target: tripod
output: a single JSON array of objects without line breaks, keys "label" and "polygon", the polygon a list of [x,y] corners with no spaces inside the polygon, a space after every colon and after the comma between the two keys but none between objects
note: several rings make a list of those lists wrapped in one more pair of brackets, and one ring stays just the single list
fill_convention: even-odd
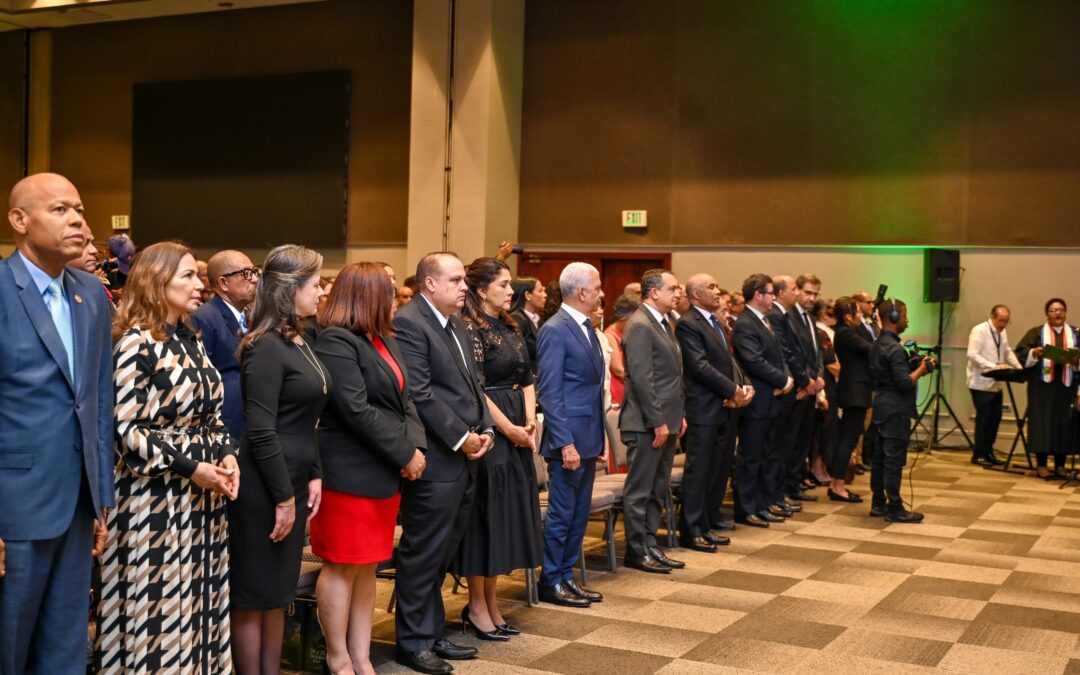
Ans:
[{"label": "tripod", "polygon": [[[924,417],[932,410],[929,434],[926,447],[928,451],[935,448],[958,450],[962,450],[965,446],[945,446],[942,442],[947,436],[957,430],[963,435],[968,450],[973,449],[973,443],[957,416],[942,390],[943,373],[939,362],[939,367],[935,369],[936,375],[933,380],[933,392],[916,420],[916,424],[926,428],[923,422]],[[944,324],[944,302],[939,302],[939,310],[937,342],[933,352],[940,358],[942,351]],[[955,424],[955,428],[939,436],[942,404]]]}]

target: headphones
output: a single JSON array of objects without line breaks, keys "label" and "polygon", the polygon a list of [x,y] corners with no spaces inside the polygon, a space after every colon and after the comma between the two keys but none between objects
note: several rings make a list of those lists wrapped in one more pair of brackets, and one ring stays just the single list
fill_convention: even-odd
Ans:
[{"label": "headphones", "polygon": [[890,305],[890,309],[885,318],[894,325],[899,323],[901,319],[900,305],[893,299],[889,298],[884,301]]}]

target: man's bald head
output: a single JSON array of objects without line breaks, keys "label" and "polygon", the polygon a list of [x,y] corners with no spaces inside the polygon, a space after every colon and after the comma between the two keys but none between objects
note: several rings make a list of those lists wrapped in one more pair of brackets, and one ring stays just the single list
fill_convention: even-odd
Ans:
[{"label": "man's bald head", "polygon": [[691,276],[686,283],[686,293],[689,300],[693,305],[700,307],[711,313],[717,312],[721,305],[721,290],[715,278],[711,275],[704,273],[699,273]]},{"label": "man's bald head", "polygon": [[207,273],[212,285],[216,288],[219,277],[234,271],[250,267],[252,266],[249,258],[242,252],[235,250],[223,250],[212,255],[207,262]]},{"label": "man's bald head", "polygon": [[82,255],[86,240],[83,230],[85,223],[81,199],[74,185],[64,177],[54,173],[42,173],[29,176],[19,181],[10,192],[8,218],[20,253],[51,276],[58,276],[67,262]]}]

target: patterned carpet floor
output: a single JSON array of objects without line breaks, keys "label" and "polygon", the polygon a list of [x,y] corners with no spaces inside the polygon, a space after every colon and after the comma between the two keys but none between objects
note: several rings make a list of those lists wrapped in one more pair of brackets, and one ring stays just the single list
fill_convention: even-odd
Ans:
[{"label": "patterned carpet floor", "polygon": [[[927,518],[919,525],[890,524],[867,516],[868,504],[849,505],[825,501],[824,492],[792,520],[769,529],[738,527],[730,544],[714,555],[678,549],[669,552],[688,566],[663,577],[623,568],[608,573],[599,529],[589,530],[589,586],[604,593],[604,601],[584,611],[544,604],[530,608],[524,603],[524,579],[520,572],[499,582],[505,617],[525,633],[507,643],[486,643],[460,633],[456,618],[448,623],[448,638],[480,648],[478,660],[454,663],[456,673],[577,673],[689,675],[746,672],[914,673],[918,672],[1080,674],[1080,501],[1074,487],[974,467],[962,453],[937,452],[918,460],[909,480],[905,471],[904,493]],[[391,584],[380,580],[372,659],[380,673],[411,672],[393,662],[393,616],[385,612]],[[464,591],[454,595],[446,588],[447,617],[456,617],[465,602]],[[862,476],[853,488],[865,495],[868,481]],[[621,519],[617,547],[622,554]]]}]

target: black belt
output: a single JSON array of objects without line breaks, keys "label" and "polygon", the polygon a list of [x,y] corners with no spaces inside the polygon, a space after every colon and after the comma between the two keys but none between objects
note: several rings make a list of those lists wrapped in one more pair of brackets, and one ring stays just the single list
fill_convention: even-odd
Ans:
[{"label": "black belt", "polygon": [[500,385],[484,387],[484,392],[498,391],[515,390],[519,390],[523,387],[519,384],[514,384],[512,385]]}]

